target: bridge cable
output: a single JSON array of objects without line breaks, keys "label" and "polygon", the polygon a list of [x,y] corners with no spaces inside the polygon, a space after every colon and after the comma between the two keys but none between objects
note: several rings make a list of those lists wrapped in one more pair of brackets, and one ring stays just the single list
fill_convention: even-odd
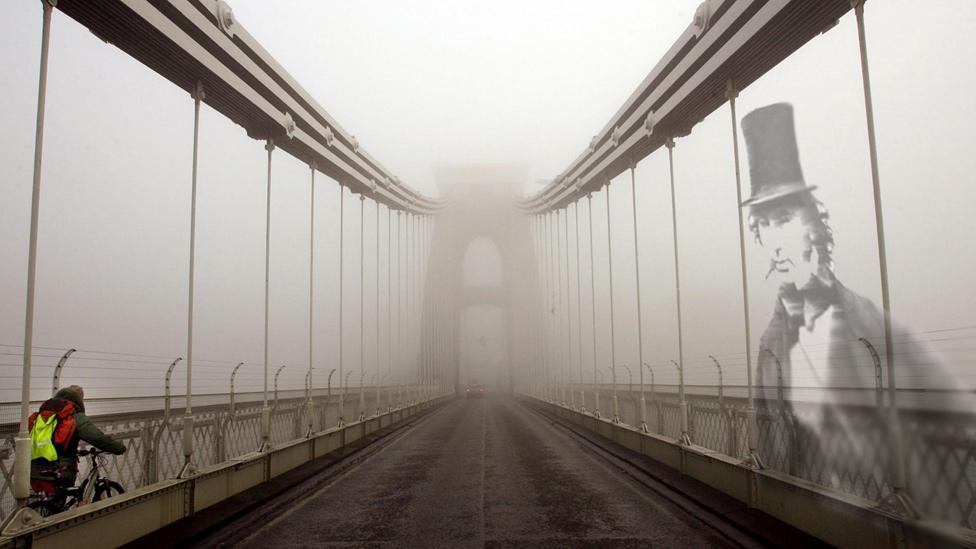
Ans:
[{"label": "bridge cable", "polygon": [[598,359],[596,333],[596,305],[595,282],[593,227],[592,211],[592,193],[587,193],[588,209],[588,214],[589,236],[588,240],[589,248],[589,253],[591,292],[591,316],[593,364],[594,404],[594,415],[599,418],[600,417],[599,404],[599,389],[597,385]]},{"label": "bridge cable", "polygon": [[637,339],[638,347],[638,364],[640,393],[639,428],[644,432],[648,432],[647,423],[647,415],[643,369],[642,365],[644,361],[643,346],[642,313],[639,242],[639,235],[637,215],[635,164],[631,159],[629,167],[631,183],[632,211],[632,216],[634,239],[635,276],[636,284]]},{"label": "bridge cable", "polygon": [[612,261],[612,243],[610,197],[610,181],[607,179],[606,186],[607,240],[608,244],[609,295],[610,323],[610,363],[612,380],[613,422],[620,423],[619,408],[615,363],[615,346],[614,313],[613,278]]},{"label": "bridge cable", "polygon": [[261,419],[261,451],[267,451],[270,447],[270,411],[268,407],[268,373],[269,351],[269,314],[270,248],[271,198],[272,166],[272,156],[275,146],[273,140],[269,138],[266,142],[265,148],[267,152],[267,180],[266,203],[266,232],[265,265],[264,317],[264,368],[263,391],[263,403]]}]

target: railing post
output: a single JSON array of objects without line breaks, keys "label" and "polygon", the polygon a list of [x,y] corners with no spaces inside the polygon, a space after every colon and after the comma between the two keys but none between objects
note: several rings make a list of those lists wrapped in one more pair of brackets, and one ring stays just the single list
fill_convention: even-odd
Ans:
[{"label": "railing post", "polygon": [[351,375],[352,370],[345,372],[344,381],[343,385],[340,389],[339,407],[340,413],[339,423],[340,427],[345,424],[343,415],[342,414],[344,407],[345,398],[348,391],[349,376]]},{"label": "railing post", "polygon": [[57,364],[54,370],[52,384],[52,395],[56,394],[60,387],[60,380],[61,372],[66,363],[67,360],[77,349],[71,348],[62,355]]},{"label": "railing post", "polygon": [[788,472],[793,475],[797,474],[799,466],[799,450],[797,446],[797,439],[793,424],[794,419],[787,407],[786,403],[782,364],[778,356],[767,348],[761,346],[760,353],[764,352],[771,356],[776,364],[777,378],[777,400],[779,413],[783,427],[786,431],[787,435],[787,452],[789,460],[789,468]]},{"label": "railing post", "polygon": [[[331,389],[332,377],[337,372],[336,368],[330,369],[327,382],[327,391],[325,407],[325,411],[326,421],[331,401]],[[341,426],[341,421],[338,425]]]},{"label": "railing post", "polygon": [[[594,370],[594,398],[595,400],[594,417],[599,418],[601,417],[600,408],[600,400],[599,385],[603,385],[603,375],[602,371]],[[596,377],[599,373],[599,383],[598,385]]]},{"label": "railing post", "polygon": [[386,376],[378,371],[374,374],[375,382],[375,400],[376,410],[375,415],[377,416],[381,415],[381,385]]},{"label": "railing post", "polygon": [[306,420],[306,438],[311,437],[317,430],[317,424],[314,419],[315,409],[314,398],[312,384],[312,371],[315,368],[310,368],[306,375],[306,404],[305,408]]},{"label": "railing post", "polygon": [[148,485],[156,482],[156,464],[155,453],[153,445],[153,435],[151,421],[146,421],[140,429],[139,437],[144,451],[142,463],[143,484]]},{"label": "railing post", "polygon": [[627,370],[628,376],[628,388],[629,398],[634,409],[635,415],[639,413],[638,404],[637,400],[635,397],[633,389],[633,376],[631,368],[625,364],[620,365]]},{"label": "railing post", "polygon": [[360,372],[359,395],[359,401],[358,420],[362,422],[365,418],[365,393],[364,388],[365,374],[364,370]]},{"label": "railing post", "polygon": [[648,363],[644,362],[643,364],[648,370],[650,374],[651,385],[652,401],[655,411],[657,428],[656,432],[660,434],[662,432],[661,427],[662,427],[661,420],[661,413],[658,401],[656,397],[656,388],[654,371]]},{"label": "railing post", "polygon": [[726,410],[723,391],[723,373],[721,365],[717,359],[712,355],[708,355],[715,365],[718,373],[718,403],[720,415],[727,424],[727,431],[729,434],[727,442],[727,455],[733,456],[735,448],[734,443],[735,439],[734,432],[734,418],[732,414]]},{"label": "railing post", "polygon": [[221,463],[227,459],[227,435],[225,431],[219,428],[220,425],[219,416],[215,414],[214,421],[214,445],[215,459],[216,463]]},{"label": "railing post", "polygon": [[171,412],[171,376],[175,367],[183,358],[178,356],[168,367],[164,377],[164,413],[160,424],[146,446],[147,450],[147,459],[150,464],[148,475],[149,482],[156,482],[159,480],[158,473],[158,453],[163,431],[169,429],[169,424]]},{"label": "railing post", "polygon": [[235,377],[238,371],[244,364],[244,362],[239,362],[233,369],[231,373],[230,380],[229,405],[229,413],[230,419],[233,419],[235,414]]},{"label": "railing post", "polygon": [[717,369],[718,375],[718,400],[720,408],[724,409],[723,381],[723,373],[721,365],[717,359],[712,355],[708,355],[715,365]]},{"label": "railing post", "polygon": [[278,382],[280,373],[287,365],[281,365],[276,371],[274,375],[274,399],[272,408],[272,412],[276,412],[278,407],[279,399]]},{"label": "railing post", "polygon": [[171,376],[175,367],[182,359],[182,357],[178,357],[168,366],[164,379],[164,416],[163,421],[166,425],[170,417],[171,407]]},{"label": "railing post", "polygon": [[883,380],[882,367],[880,357],[873,345],[865,338],[861,337],[857,340],[862,343],[868,350],[872,358],[875,369],[876,408],[880,411],[883,409]]},{"label": "railing post", "polygon": [[687,445],[691,444],[689,423],[688,408],[685,398],[684,384],[683,365],[671,359],[671,363],[677,368],[679,375],[679,406],[680,420],[681,436],[679,440],[681,444]]},{"label": "railing post", "polygon": [[782,363],[775,353],[773,353],[769,348],[762,347],[760,352],[764,352],[772,357],[776,365],[777,377],[777,401],[780,409],[783,410],[785,406],[785,389],[783,375]]}]

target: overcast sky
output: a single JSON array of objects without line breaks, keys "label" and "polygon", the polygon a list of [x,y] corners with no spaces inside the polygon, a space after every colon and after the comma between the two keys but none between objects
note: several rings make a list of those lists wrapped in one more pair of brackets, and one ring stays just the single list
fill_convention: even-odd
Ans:
[{"label": "overcast sky", "polygon": [[[237,20],[379,161],[419,191],[437,195],[436,165],[491,163],[525,165],[527,192],[562,171],[607,121],[689,23],[698,1],[498,2],[274,2],[234,0]],[[38,271],[36,342],[41,347],[36,395],[44,394],[55,359],[65,348],[139,354],[114,364],[95,352],[72,365],[95,397],[158,389],[160,373],[171,358],[185,353],[186,292],[192,104],[188,95],[57,12],[53,23]],[[935,2],[923,9],[907,0],[868,3],[867,17],[895,316],[919,333],[951,335],[941,343],[953,368],[970,379],[973,314],[973,215],[976,111],[971,105],[976,42],[967,28],[976,15],[976,3],[965,0]],[[202,122],[197,279],[196,354],[201,357],[200,390],[223,390],[230,367],[243,359],[245,387],[257,388],[262,354],[265,152],[236,126],[204,107]],[[851,289],[881,303],[855,24],[851,14],[741,94],[738,115],[776,101],[794,103],[803,171],[831,212],[838,277]],[[687,358],[699,361],[711,353],[740,365],[744,356],[729,112],[726,106],[701,123],[675,149],[678,225]],[[17,400],[23,315],[41,8],[37,0],[8,1],[0,27],[3,130],[0,134],[0,324],[0,401]],[[308,356],[308,171],[299,162],[277,153],[274,166],[271,363],[293,365],[283,377],[297,388]],[[637,167],[645,360],[665,363],[676,355],[670,206],[666,157],[659,151]],[[320,174],[316,188],[316,356],[335,361],[338,190]],[[629,180],[611,185],[618,362],[637,363]],[[358,262],[359,200],[346,196],[347,305],[347,360],[358,369]],[[764,254],[748,243],[754,345],[770,314],[775,289],[762,282]],[[603,194],[594,197],[595,242],[606,242]],[[604,325],[607,274],[597,269],[599,324]],[[709,364],[688,370],[700,382],[714,382]],[[377,229],[373,210],[366,208],[367,243]],[[376,267],[366,254],[366,288],[371,287]],[[741,365],[725,378],[735,384],[745,379]],[[598,265],[606,265],[606,246],[596,249]],[[608,337],[601,330],[597,345],[605,353]],[[366,363],[377,357],[367,344]]]}]

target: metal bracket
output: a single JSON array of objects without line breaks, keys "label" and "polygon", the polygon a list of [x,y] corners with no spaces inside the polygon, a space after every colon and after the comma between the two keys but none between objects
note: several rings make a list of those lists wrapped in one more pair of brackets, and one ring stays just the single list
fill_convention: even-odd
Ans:
[{"label": "metal bracket", "polygon": [[895,492],[890,494],[881,501],[879,507],[883,510],[912,519],[917,519],[922,516],[914,503],[908,494],[903,492]]},{"label": "metal bracket", "polygon": [[222,31],[230,37],[233,38],[235,34],[236,20],[231,7],[224,1],[221,0],[217,2],[217,18],[218,24]]},{"label": "metal bracket", "polygon": [[725,94],[727,99],[731,100],[738,97],[738,91],[733,80],[729,79],[726,83],[726,90]]},{"label": "metal bracket", "polygon": [[32,509],[28,507],[21,507],[11,514],[7,519],[0,527],[0,535],[5,537],[16,535],[37,525],[46,520]]},{"label": "metal bracket", "polygon": [[693,25],[695,28],[695,34],[696,38],[700,38],[707,31],[710,26],[712,12],[709,0],[707,0],[698,6],[694,15],[693,21]]},{"label": "metal bracket", "polygon": [[202,101],[205,99],[206,95],[204,87],[201,82],[197,82],[191,92],[191,96],[194,100],[198,101]]},{"label": "metal bracket", "polygon": [[618,126],[614,128],[611,134],[611,142],[613,147],[617,147],[620,143],[622,136],[622,129]]},{"label": "metal bracket", "polygon": [[284,136],[290,139],[294,136],[297,126],[292,116],[289,112],[285,112],[282,119],[282,126],[286,135]]},{"label": "metal bracket", "polygon": [[648,137],[652,135],[657,121],[654,111],[649,111],[645,118],[644,122],[643,127]]}]

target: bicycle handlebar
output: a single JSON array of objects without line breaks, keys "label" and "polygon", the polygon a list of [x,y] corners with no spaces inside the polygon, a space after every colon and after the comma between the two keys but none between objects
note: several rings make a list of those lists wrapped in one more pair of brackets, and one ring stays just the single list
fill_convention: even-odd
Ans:
[{"label": "bicycle handlebar", "polygon": [[91,448],[78,451],[78,457],[91,456],[96,456],[101,454],[108,453],[107,452],[100,450],[96,448]]}]

